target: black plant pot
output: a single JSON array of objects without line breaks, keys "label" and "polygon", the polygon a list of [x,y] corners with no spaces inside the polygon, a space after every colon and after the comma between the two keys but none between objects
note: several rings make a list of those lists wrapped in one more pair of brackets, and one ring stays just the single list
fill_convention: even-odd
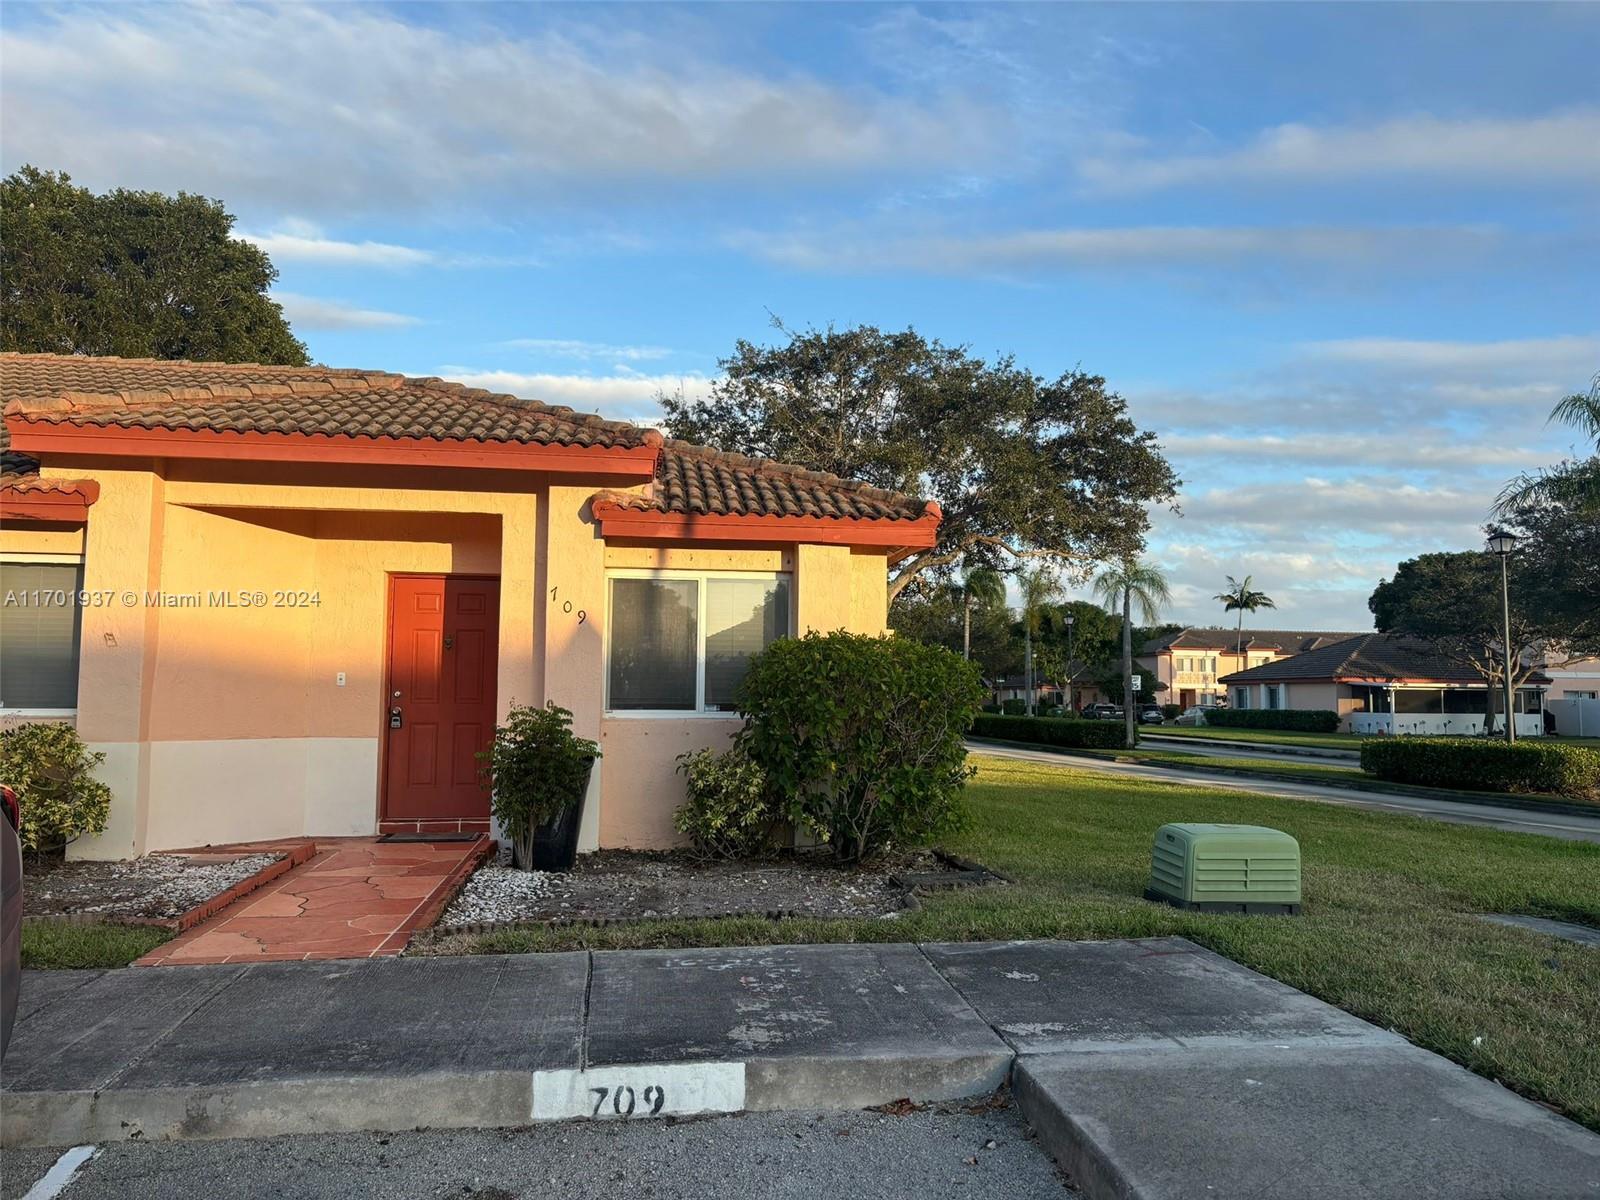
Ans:
[{"label": "black plant pot", "polygon": [[[526,862],[518,861],[518,865],[530,870],[564,872],[572,868],[576,860],[577,847],[593,760],[589,761],[576,799],[551,821],[535,827],[529,842]],[[516,847],[518,860],[523,857],[522,848]]]}]

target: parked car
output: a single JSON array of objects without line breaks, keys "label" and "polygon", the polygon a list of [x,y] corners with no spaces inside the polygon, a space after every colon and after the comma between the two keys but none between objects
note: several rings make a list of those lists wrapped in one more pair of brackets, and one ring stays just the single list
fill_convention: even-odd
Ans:
[{"label": "parked car", "polygon": [[1164,717],[1160,706],[1151,704],[1142,706],[1138,711],[1138,722],[1145,724],[1152,724],[1159,725],[1164,724]]},{"label": "parked car", "polygon": [[4,811],[4,819],[0,821],[0,1057],[4,1054],[10,1038],[17,1006],[20,983],[20,942],[22,911],[22,870],[19,834],[20,814],[16,794],[9,786],[0,785],[0,806]]},{"label": "parked car", "polygon": [[1209,712],[1218,710],[1221,706],[1191,706],[1176,718],[1173,723],[1180,726],[1202,726],[1206,724],[1205,716]]},{"label": "parked car", "polygon": [[1123,720],[1123,710],[1119,705],[1107,704],[1087,704],[1082,711],[1082,715],[1085,719],[1096,720]]}]

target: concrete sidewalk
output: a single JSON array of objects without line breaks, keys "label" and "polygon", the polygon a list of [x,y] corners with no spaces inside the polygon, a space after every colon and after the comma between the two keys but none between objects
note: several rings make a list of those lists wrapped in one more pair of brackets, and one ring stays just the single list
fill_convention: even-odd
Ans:
[{"label": "concrete sidewalk", "polygon": [[251,1137],[285,1133],[513,1126],[562,1117],[629,1119],[755,1110],[860,1108],[905,1097],[927,1101],[985,1094],[1008,1080],[1046,1146],[1090,1197],[1587,1197],[1600,1196],[1600,1138],[1397,1037],[1178,938],[1115,942],[844,945],[201,966],[165,970],[29,974],[4,1075],[4,1145],[60,1145],[123,1139]]}]

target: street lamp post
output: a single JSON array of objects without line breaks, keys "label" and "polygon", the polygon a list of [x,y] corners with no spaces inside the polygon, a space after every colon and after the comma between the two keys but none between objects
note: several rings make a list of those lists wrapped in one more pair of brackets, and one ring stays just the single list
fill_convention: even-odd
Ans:
[{"label": "street lamp post", "polygon": [[1509,611],[1508,560],[1514,549],[1516,540],[1514,536],[1501,530],[1491,534],[1487,541],[1488,550],[1500,558],[1502,579],[1503,634],[1504,658],[1504,691],[1506,730],[1505,736],[1508,743],[1515,743],[1513,664],[1513,652]]}]

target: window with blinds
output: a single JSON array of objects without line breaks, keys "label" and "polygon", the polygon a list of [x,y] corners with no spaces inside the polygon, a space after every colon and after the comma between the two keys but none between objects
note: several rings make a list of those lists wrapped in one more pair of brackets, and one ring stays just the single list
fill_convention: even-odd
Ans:
[{"label": "window with blinds", "polygon": [[642,572],[613,574],[609,581],[607,708],[615,712],[736,712],[737,692],[751,658],[790,630],[790,581],[787,575],[750,575],[708,572]]},{"label": "window with blinds", "polygon": [[82,586],[82,564],[0,561],[0,708],[11,710],[69,710],[77,708],[80,625],[80,608],[76,597]]}]

